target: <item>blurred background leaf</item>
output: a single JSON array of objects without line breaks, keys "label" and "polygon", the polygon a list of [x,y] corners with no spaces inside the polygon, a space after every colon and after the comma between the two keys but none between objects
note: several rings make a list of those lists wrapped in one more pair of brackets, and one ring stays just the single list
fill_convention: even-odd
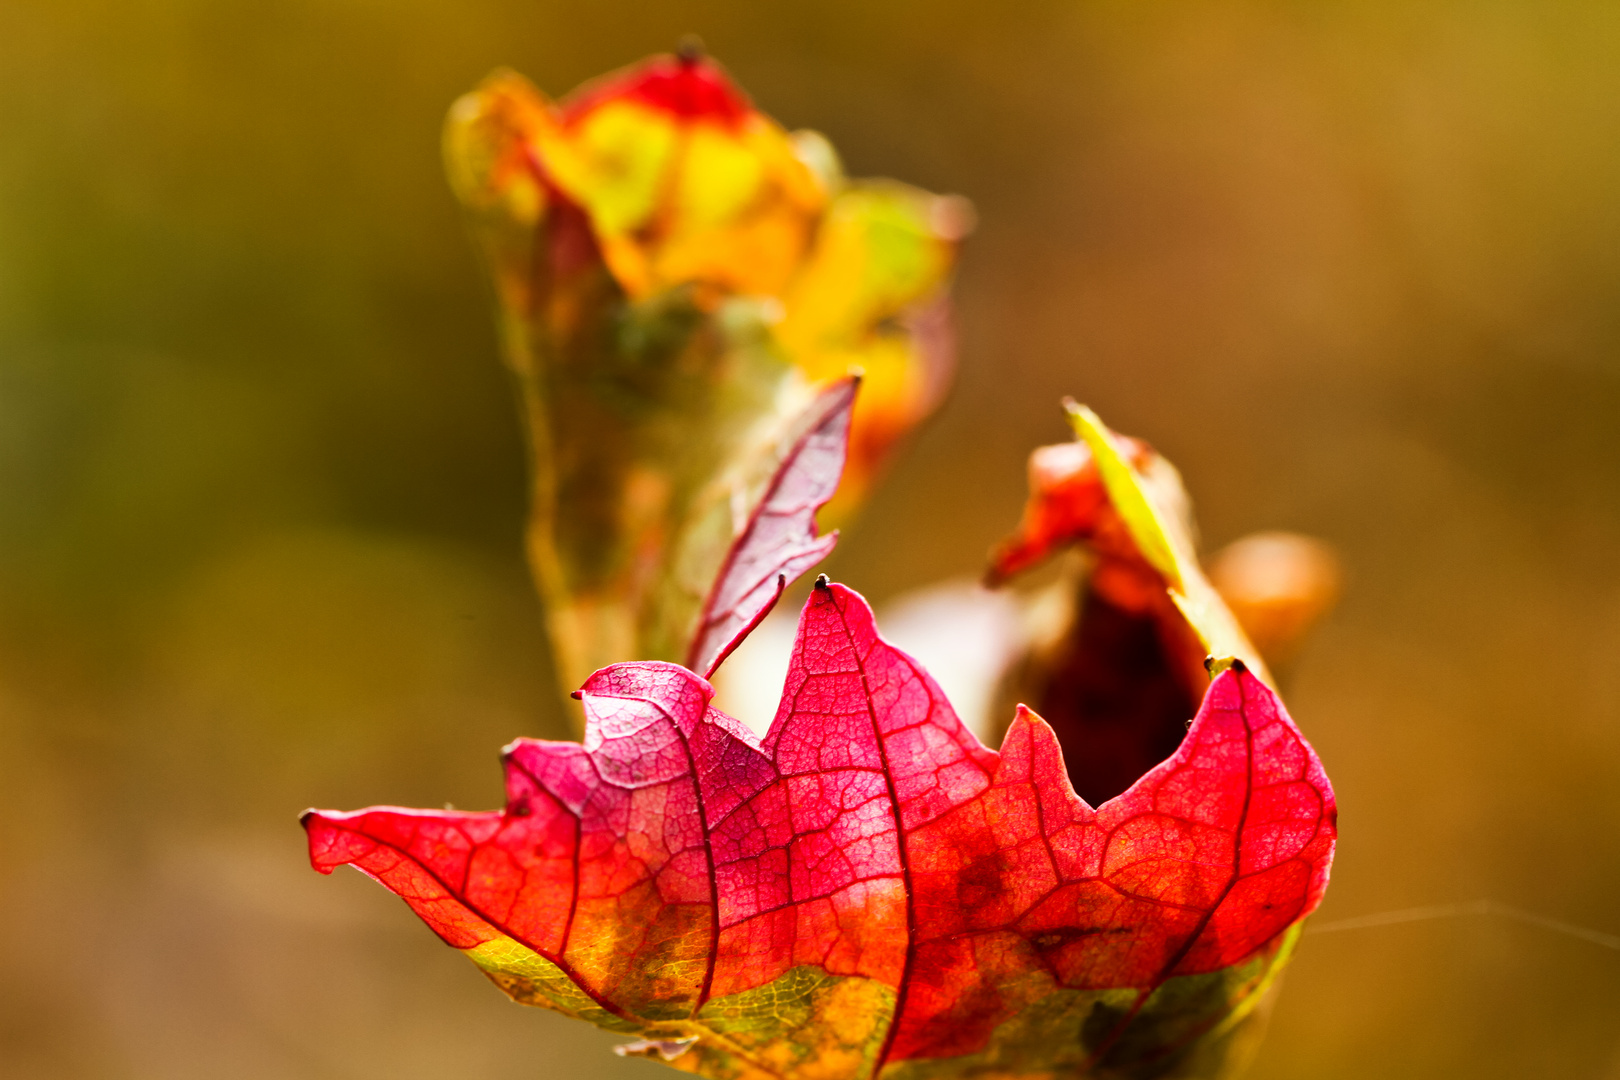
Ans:
[{"label": "blurred background leaf", "polygon": [[[1253,528],[1292,528],[1331,540],[1347,564],[1346,599],[1291,669],[1290,704],[1329,765],[1343,804],[1343,845],[1323,919],[1484,897],[1614,933],[1620,918],[1620,164],[1620,9],[1587,0],[1383,3],[890,3],[422,3],[13,0],[0,9],[0,759],[0,1071],[17,1078],[632,1076],[650,1068],[605,1053],[611,1038],[503,1003],[374,884],[308,872],[294,814],[306,804],[497,804],[500,744],[564,731],[522,554],[523,450],[482,282],[437,156],[443,110],[495,65],[512,65],[553,94],[696,32],[773,116],[827,133],[855,173],[970,195],[981,216],[956,287],[963,368],[952,400],[903,457],[828,570],[875,599],[980,567],[985,549],[1017,520],[1028,450],[1066,437],[1058,397],[1074,393],[1183,469],[1211,549]],[[1254,1077],[1620,1077],[1620,961],[1588,943],[1484,916],[1306,938]]]}]

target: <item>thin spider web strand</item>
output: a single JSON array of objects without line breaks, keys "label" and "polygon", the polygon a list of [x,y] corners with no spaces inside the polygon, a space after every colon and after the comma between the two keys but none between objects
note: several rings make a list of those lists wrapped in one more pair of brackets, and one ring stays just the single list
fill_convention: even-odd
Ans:
[{"label": "thin spider web strand", "polygon": [[1620,935],[1615,935],[1529,912],[1490,900],[1480,900],[1471,902],[1424,906],[1349,918],[1308,926],[1304,934],[1333,933],[1407,923],[1473,915],[1495,915],[1573,937],[1613,950],[1620,951]]}]

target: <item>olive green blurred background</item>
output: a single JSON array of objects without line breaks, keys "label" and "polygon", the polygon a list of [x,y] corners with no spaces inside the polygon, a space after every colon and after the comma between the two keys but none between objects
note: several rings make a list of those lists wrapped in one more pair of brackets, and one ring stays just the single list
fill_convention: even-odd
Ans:
[{"label": "olive green blurred background", "polygon": [[[829,569],[876,600],[977,567],[988,544],[1016,520],[1028,450],[1065,436],[1056,399],[1072,392],[1121,430],[1149,438],[1185,470],[1211,547],[1257,527],[1303,529],[1337,544],[1350,571],[1347,597],[1292,674],[1289,699],[1341,795],[1343,843],[1321,922],[1423,904],[1492,899],[1613,933],[1620,925],[1620,6],[1555,0],[1356,3],[695,3],[294,0],[232,5],[201,0],[0,0],[0,1074],[12,1079],[656,1077],[655,1066],[610,1056],[612,1038],[509,1003],[383,890],[353,874],[310,873],[295,816],[305,805],[498,805],[500,744],[564,731],[520,548],[521,442],[478,271],[438,165],[438,125],[449,102],[497,64],[520,68],[552,94],[698,32],[766,110],[830,135],[856,175],[888,175],[973,198],[981,215],[958,281],[963,366],[954,397],[911,447]],[[1620,1078],[1620,952],[1482,915],[1308,937],[1288,977],[1255,1078]]]}]

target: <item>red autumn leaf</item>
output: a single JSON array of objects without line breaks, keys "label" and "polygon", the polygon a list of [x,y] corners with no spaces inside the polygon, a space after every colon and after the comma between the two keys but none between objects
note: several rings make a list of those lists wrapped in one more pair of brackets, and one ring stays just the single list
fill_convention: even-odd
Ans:
[{"label": "red autumn leaf", "polygon": [[350,863],[380,880],[513,997],[644,1038],[635,1048],[706,1076],[736,1078],[1199,1076],[1244,1026],[1325,888],[1335,835],[1333,794],[1317,759],[1272,692],[1239,663],[1213,681],[1178,750],[1096,810],[1072,793],[1053,731],[1022,708],[997,754],[965,730],[928,673],[878,635],[869,606],[853,591],[821,581],[806,604],[779,712],[764,738],[711,707],[709,683],[679,666],[642,661],[600,670],[581,691],[588,719],[585,745],[519,739],[506,750],[507,809],[489,813],[387,809],[306,814],[313,864],[323,872]]},{"label": "red autumn leaf", "polygon": [[860,381],[857,376],[838,381],[820,392],[798,421],[800,432],[778,466],[765,492],[730,549],[706,601],[687,657],[687,667],[709,676],[752,629],[773,609],[787,584],[821,561],[836,546],[837,532],[818,536],[815,515],[836,493],[844,467],[849,437],[851,413]]},{"label": "red autumn leaf", "polygon": [[[1111,502],[1093,454],[1083,441],[1075,441],[1039,447],[1031,455],[1028,467],[1030,496],[1017,531],[992,551],[985,584],[994,587],[1047,559],[1056,549],[1082,540],[1091,544],[1103,558],[1147,565],[1128,529]],[[1143,467],[1156,459],[1152,448],[1139,440],[1118,436],[1122,452],[1134,466]]]},{"label": "red autumn leaf", "polygon": [[671,117],[689,121],[701,119],[730,128],[741,127],[752,110],[746,95],[713,63],[696,50],[684,50],[680,56],[655,56],[639,65],[589,82],[572,95],[559,110],[563,122],[576,124],[604,105],[632,100]]}]

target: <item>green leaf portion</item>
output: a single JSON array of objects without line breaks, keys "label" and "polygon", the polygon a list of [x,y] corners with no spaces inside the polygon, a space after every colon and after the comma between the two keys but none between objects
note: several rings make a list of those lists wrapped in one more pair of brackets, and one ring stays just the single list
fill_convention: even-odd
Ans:
[{"label": "green leaf portion", "polygon": [[[1123,1080],[1213,1080],[1236,1075],[1246,1066],[1262,1031],[1268,995],[1292,953],[1302,927],[1297,923],[1263,951],[1245,962],[1210,974],[1172,978],[1156,989],[1111,1044],[1093,1043],[1100,1055],[1091,1072],[1095,1077]],[[1101,1009],[1089,1021],[1099,1033],[1118,1028]]]},{"label": "green leaf portion", "polygon": [[1086,1077],[1098,1080],[1215,1080],[1236,1075],[1247,1063],[1262,1030],[1267,998],[1301,931],[1298,924],[1251,959],[1215,973],[1171,978],[1146,995],[1131,989],[1079,990],[1056,987],[1045,973],[1029,975],[1031,984],[1044,983],[1046,990],[996,1029],[989,1045],[979,1053],[948,1059],[912,1060],[891,1064],[882,1071],[880,1080],[958,1080],[1012,1077],[1028,1080]]},{"label": "green leaf portion", "polygon": [[895,989],[873,979],[832,975],[815,966],[796,966],[765,986],[708,1001],[693,1018],[651,1023],[638,1022],[609,1011],[580,989],[559,966],[510,937],[502,936],[462,951],[504,992],[518,1003],[547,1009],[652,1043],[697,1040],[688,1051],[672,1060],[678,1068],[725,1080],[757,1080],[785,1075],[808,1078],[870,1076],[896,1007]]},{"label": "green leaf portion", "polygon": [[514,939],[504,935],[463,951],[502,991],[519,1003],[544,1008],[586,1021],[608,1030],[627,1033],[642,1033],[642,1027],[607,1010],[578,987],[560,967]]},{"label": "green leaf portion", "polygon": [[896,997],[894,989],[873,979],[830,975],[818,967],[799,965],[763,987],[715,999],[700,1009],[693,1028],[706,1028],[693,1051],[706,1059],[702,1075],[751,1080],[754,1076],[850,1077],[871,1075],[895,1009]]}]

